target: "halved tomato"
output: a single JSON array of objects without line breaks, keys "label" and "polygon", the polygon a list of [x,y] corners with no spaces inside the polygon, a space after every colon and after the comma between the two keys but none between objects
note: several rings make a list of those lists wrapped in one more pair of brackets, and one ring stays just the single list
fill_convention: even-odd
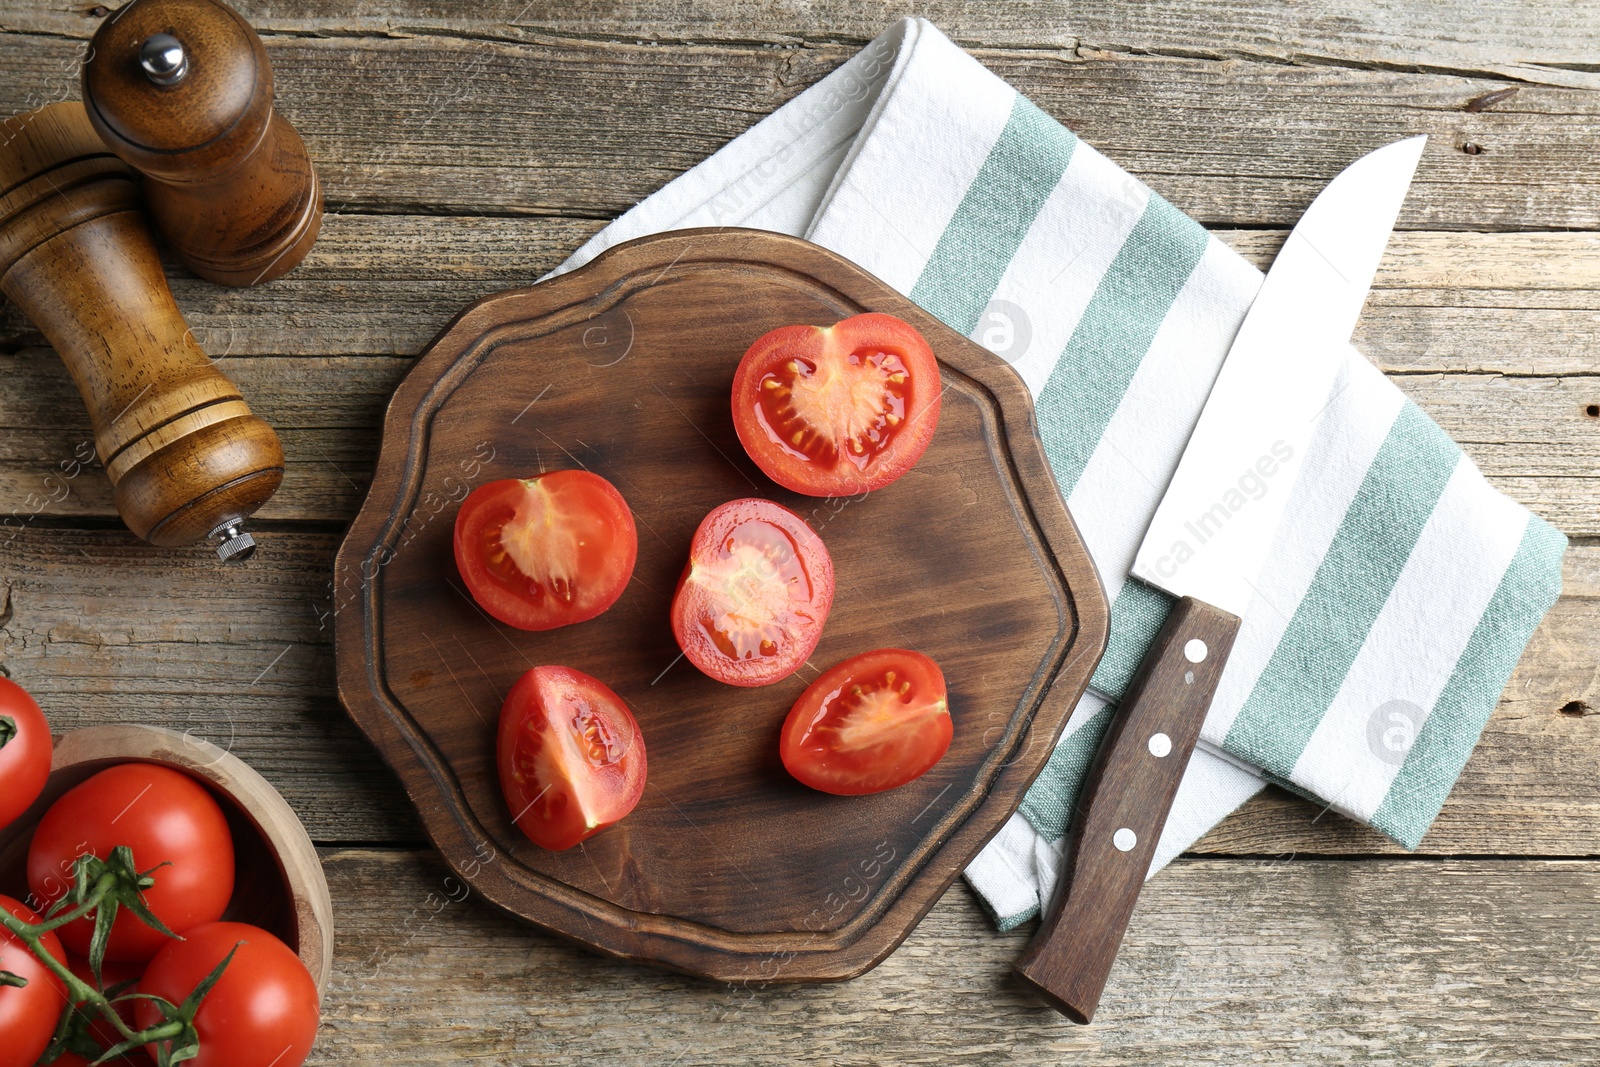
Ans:
[{"label": "halved tomato", "polygon": [[623,818],[637,805],[646,781],[647,763],[642,731],[622,700],[607,685],[581,672],[560,666],[540,666],[527,671],[510,690],[500,714],[496,758],[502,791],[516,825],[534,843],[551,850],[567,849]]},{"label": "halved tomato", "polygon": [[783,725],[779,753],[786,768],[802,783],[824,792],[843,795],[869,794],[895,788],[922,776],[942,758],[951,743],[953,728],[942,671],[931,659],[917,652],[900,649],[883,649],[851,657],[823,673],[798,699]]},{"label": "halved tomato", "polygon": [[843,496],[882,488],[905,474],[923,454],[936,428],[942,390],[938,365],[929,345],[911,325],[888,314],[872,313],[849,317],[830,327],[793,325],[766,333],[748,349],[734,376],[732,403],[735,429],[750,458],[774,481],[793,491],[815,496]]},{"label": "halved tomato", "polygon": [[637,530],[628,504],[610,482],[586,470],[559,470],[531,478],[493,481],[477,488],[463,502],[455,523],[454,551],[458,567],[475,601],[496,619],[524,630],[544,630],[584,621],[602,613],[617,600],[631,577],[637,557]]},{"label": "halved tomato", "polygon": [[701,522],[691,542],[689,562],[679,582],[672,604],[672,626],[679,646],[695,666],[715,680],[738,686],[760,686],[785,678],[810,656],[820,638],[835,593],[832,560],[821,538],[797,514],[767,499],[746,498],[728,502],[711,511]]}]

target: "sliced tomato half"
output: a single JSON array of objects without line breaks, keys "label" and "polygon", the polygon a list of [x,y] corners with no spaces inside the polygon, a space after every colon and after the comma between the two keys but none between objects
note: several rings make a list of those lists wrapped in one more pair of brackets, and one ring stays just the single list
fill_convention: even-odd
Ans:
[{"label": "sliced tomato half", "polygon": [[736,372],[731,396],[735,428],[750,458],[774,481],[793,491],[815,496],[851,495],[884,487],[905,474],[923,454],[936,429],[942,388],[937,362],[929,345],[915,328],[892,315],[872,313],[849,317],[830,327],[791,325],[767,333],[749,347]]},{"label": "sliced tomato half", "polygon": [[513,686],[502,707],[497,739],[497,764],[502,791],[516,826],[535,844],[554,851],[569,848],[623,818],[638,804],[646,782],[647,763],[642,731],[623,701],[608,687],[591,676],[566,667],[540,666],[527,671]]},{"label": "sliced tomato half", "polygon": [[895,788],[921,777],[944,756],[954,732],[943,673],[930,658],[905,649],[882,649],[849,658],[820,675],[803,693],[785,720],[780,741],[780,756],[787,770],[802,783],[824,792],[845,795],[869,794]]},{"label": "sliced tomato half", "polygon": [[741,686],[760,686],[786,678],[809,657],[819,640],[834,596],[832,559],[820,537],[795,513],[769,500],[746,498],[725,503],[705,516],[692,539],[689,562],[679,582],[672,604],[672,624],[679,646],[696,667],[718,681]]},{"label": "sliced tomato half", "polygon": [[561,470],[530,478],[493,481],[475,489],[463,502],[455,523],[454,552],[458,568],[476,602],[495,619],[524,630],[544,630],[588,620],[606,610],[618,599],[632,575],[637,556],[637,533],[631,511],[620,493],[606,479],[584,470]]}]

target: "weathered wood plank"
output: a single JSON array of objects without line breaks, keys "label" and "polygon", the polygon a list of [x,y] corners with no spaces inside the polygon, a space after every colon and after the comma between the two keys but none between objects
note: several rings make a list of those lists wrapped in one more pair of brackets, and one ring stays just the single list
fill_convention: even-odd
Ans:
[{"label": "weathered wood plank", "polygon": [[[616,214],[702,158],[849,57],[853,46],[640,45],[572,38],[538,38],[525,44],[429,35],[404,39],[279,37],[271,42],[280,106],[301,130],[326,182],[329,207],[467,214]],[[1433,137],[1401,221],[1403,228],[1451,230],[1585,228],[1600,227],[1600,197],[1588,130],[1600,113],[1600,95],[1582,89],[1531,87],[1481,113],[1462,110],[1469,101],[1504,86],[1502,79],[1098,52],[981,49],[978,57],[1113,158],[1209,225],[1284,225],[1294,220],[1325,182],[1360,153],[1401,136],[1425,131]],[[74,61],[83,42],[58,37],[0,33],[0,66],[14,74],[0,88],[0,112],[9,113],[75,94]],[[1483,147],[1478,155],[1459,150],[1468,141]]]},{"label": "weathered wood plank", "polygon": [[1331,1063],[1450,1065],[1473,1062],[1536,1065],[1588,1062],[1600,1033],[1600,864],[1590,861],[1297,862],[1180,860],[1146,887],[1093,1027],[1076,1027],[1043,1006],[1008,975],[1027,931],[997,936],[965,887],[953,888],[897,952],[860,979],[837,985],[727,987],[590,955],[469,900],[435,860],[410,852],[350,850],[323,853],[339,919],[334,975],[318,1045],[310,1062],[772,1065],[982,1064]]},{"label": "weathered wood plank", "polygon": [[[255,26],[268,33],[464,36],[529,40],[551,35],[591,37],[603,32],[624,40],[795,43],[799,41],[864,41],[907,12],[929,18],[961,44],[1168,53],[1220,59],[1257,58],[1283,63],[1337,63],[1417,69],[1471,70],[1526,81],[1593,86],[1589,65],[1600,42],[1600,7],[1591,0],[1551,0],[1470,7],[1351,0],[1332,12],[1321,6],[1285,6],[1265,0],[1196,0],[1172,5],[1081,5],[1062,0],[993,0],[978,6],[958,0],[928,0],[909,5],[888,0],[836,0],[768,5],[728,2],[617,3],[612,0],[494,0],[465,8],[403,2],[363,3],[332,12],[319,0],[275,0],[238,5]],[[53,3],[6,14],[4,28],[85,38],[99,21],[93,5]]]},{"label": "weathered wood plank", "polygon": [[[0,531],[0,581],[10,589],[13,617],[1,633],[0,662],[39,698],[59,730],[100,722],[142,722],[200,732],[249,761],[283,790],[322,842],[416,840],[419,832],[397,785],[347,720],[334,695],[329,621],[331,564],[338,534],[291,529],[262,532],[260,553],[247,563],[222,568],[204,548],[165,551],[142,546],[124,531],[47,528],[35,523],[13,537]],[[1423,850],[1434,854],[1600,855],[1600,776],[1592,756],[1600,740],[1600,714],[1567,715],[1560,710],[1575,701],[1600,706],[1600,547],[1580,544],[1568,554],[1565,595],[1541,627]],[[1379,836],[1301,802],[1279,799],[1253,805],[1201,846],[1209,851],[1255,854],[1375,852],[1386,848]]]},{"label": "weathered wood plank", "polygon": [[[604,224],[589,219],[336,215],[326,218],[318,245],[290,277],[253,289],[227,290],[170,267],[174,291],[201,345],[218,357],[261,355],[416,354],[466,303],[494,291],[530,283],[556,265]],[[1465,233],[1406,231],[1395,233],[1359,326],[1356,341],[1386,370],[1560,375],[1592,373],[1600,364],[1600,235],[1589,233]],[[1223,230],[1218,235],[1262,267],[1269,265],[1287,231]],[[38,334],[13,306],[0,302],[0,351],[40,343]]]},{"label": "weathered wood plank", "polygon": [[261,533],[257,559],[224,569],[202,546],[193,551],[153,551],[124,531],[87,531],[30,527],[15,536],[0,531],[0,581],[9,589],[11,616],[0,634],[0,663],[46,707],[55,731],[108,723],[144,723],[193,732],[247,760],[282,792],[318,841],[421,840],[421,834],[399,786],[341,709],[334,695],[331,628],[325,627],[336,535],[290,531]]},{"label": "weathered wood plank", "polygon": [[[1588,415],[1589,405],[1600,404],[1600,377],[1590,375],[1550,378],[1423,374],[1399,376],[1395,381],[1460,443],[1498,487],[1533,508],[1572,536],[1600,536],[1600,417]],[[308,359],[267,356],[225,359],[221,364],[238,384],[255,411],[280,430],[289,464],[284,486],[260,514],[267,519],[347,520],[361,501],[375,457],[377,433],[386,399],[411,362],[404,357],[341,357]],[[8,384],[0,401],[0,524],[30,515],[113,517],[110,486],[99,471],[86,471],[63,483],[89,436],[88,417],[60,361],[44,348],[0,356],[0,370]]]},{"label": "weathered wood plank", "polygon": [[[269,284],[247,289],[226,289],[193,276],[175,263],[168,263],[169,282],[198,343],[215,358],[285,354],[301,356],[375,354],[416,355],[466,304],[500,290],[528,285],[559,264],[603,225],[604,221],[553,217],[523,218],[329,215],[309,256],[293,273]],[[15,306],[0,299],[0,352],[42,343],[42,338]]]},{"label": "weathered wood plank", "polygon": [[[1393,234],[1354,336],[1355,343],[1386,371],[1499,373],[1517,375],[1583,375],[1600,370],[1600,236],[1586,233],[1449,233],[1401,231]],[[1217,236],[1266,270],[1287,232],[1223,230]]]}]

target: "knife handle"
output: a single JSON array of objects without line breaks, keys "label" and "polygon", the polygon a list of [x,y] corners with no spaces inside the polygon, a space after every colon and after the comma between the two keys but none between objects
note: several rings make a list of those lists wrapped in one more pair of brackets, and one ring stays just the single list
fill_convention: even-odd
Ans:
[{"label": "knife handle", "polygon": [[1191,597],[1179,599],[1129,686],[1087,776],[1078,803],[1071,847],[1053,905],[1014,970],[1048,1002],[1075,1023],[1087,1024],[1093,1017],[1174,799],[1240,625],[1239,618]]}]

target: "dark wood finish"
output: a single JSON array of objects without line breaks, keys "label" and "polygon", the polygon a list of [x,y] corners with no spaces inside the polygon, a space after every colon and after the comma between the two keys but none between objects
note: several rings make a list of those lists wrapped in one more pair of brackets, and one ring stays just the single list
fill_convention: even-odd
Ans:
[{"label": "dark wood finish", "polygon": [[[134,0],[101,23],[83,66],[83,99],[97,131],[121,158],[145,174],[144,196],[157,227],[195,274],[228,286],[249,286],[275,278],[296,267],[315,241],[323,213],[322,195],[315,169],[297,132],[273,108],[273,72],[260,38],[238,13],[219,0]],[[138,64],[139,46],[157,32],[176,35],[188,56],[188,75],[169,87],[152,83]]]},{"label": "dark wood finish", "polygon": [[283,474],[283,453],[273,429],[251,413],[234,385],[196,344],[172,297],[138,202],[132,173],[100,142],[79,103],[59,103],[4,122],[0,167],[0,290],[34,322],[66,363],[90,412],[97,451],[115,488],[117,509],[134,533],[159,546],[187,544],[253,513],[277,489]]},{"label": "dark wood finish", "polygon": [[[484,299],[464,312],[420,359],[391,400],[374,485],[339,553],[333,597],[340,698],[407,787],[428,832],[453,868],[496,905],[604,951],[730,981],[839,979],[861,973],[892,950],[1011,812],[1044,763],[1105,644],[1108,610],[1097,578],[1047,469],[1024,385],[1006,365],[852,265],[799,239],[749,230],[691,230],[633,241],[564,278]],[[821,500],[789,493],[764,478],[741,450],[728,410],[732,373],[749,342],[779,324],[833,321],[869,309],[900,315],[924,332],[940,359],[946,387],[938,432],[915,471],[866,499]],[[468,600],[450,557],[455,502],[482,481],[578,465],[608,477],[631,503],[642,536],[634,583],[611,611],[588,623],[536,635],[493,624]],[[793,507],[821,532],[834,558],[839,591],[821,645],[801,673],[757,691],[719,685],[680,661],[667,610],[695,525],[717,503],[755,494]],[[565,853],[539,850],[515,831],[500,795],[493,762],[494,720],[510,683],[536,662],[568,665],[602,678],[634,708],[650,751],[651,779],[639,807],[618,826]],[[777,728],[815,672],[859,651],[897,645],[921,650],[940,663],[950,684],[956,736],[947,757],[922,780],[878,796],[842,799],[804,789],[781,770]]]},{"label": "dark wood finish", "polygon": [[1085,780],[1055,903],[1013,969],[1051,1004],[1073,1021],[1084,1025],[1092,1019],[1148,871],[1156,847],[1240,626],[1238,617],[1187,596],[1177,602],[1127,690]]},{"label": "dark wood finish", "polygon": [[227,816],[235,848],[235,890],[223,919],[255,924],[276,935],[297,952],[315,980],[320,995],[326,991],[333,956],[333,926],[331,897],[316,849],[292,809],[264,778],[237,757],[203,739],[187,733],[143,725],[106,725],[74,730],[56,739],[50,776],[38,800],[14,822],[0,829],[0,892],[27,902],[26,857],[33,830],[50,806],[66,792],[111,765],[128,762],[154,763],[189,774],[211,790]]}]

